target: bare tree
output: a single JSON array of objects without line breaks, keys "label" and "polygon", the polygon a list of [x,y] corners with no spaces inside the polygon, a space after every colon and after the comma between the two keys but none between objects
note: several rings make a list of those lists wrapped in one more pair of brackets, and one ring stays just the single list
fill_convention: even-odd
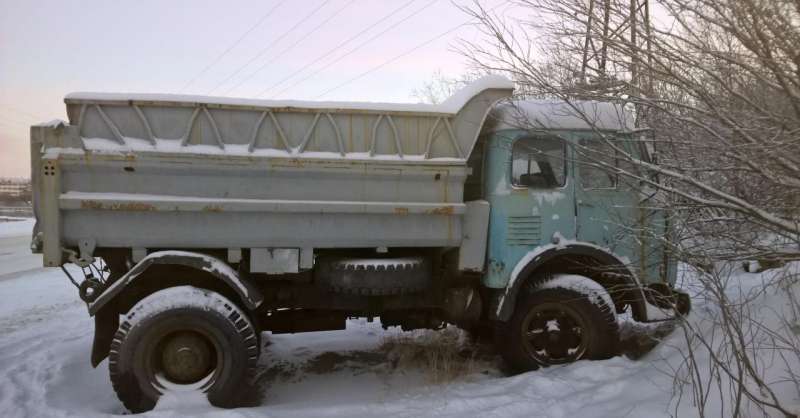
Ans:
[{"label": "bare tree", "polygon": [[[552,97],[571,103],[577,100],[615,101],[634,108],[638,125],[654,129],[660,158],[659,165],[617,151],[642,171],[621,173],[675,195],[687,211],[696,210],[703,222],[729,227],[730,223],[755,227],[794,245],[761,245],[748,239],[745,246],[758,253],[784,259],[800,258],[800,215],[800,60],[793,39],[799,39],[800,8],[794,2],[767,0],[658,0],[662,21],[640,31],[635,39],[622,29],[630,26],[630,2],[617,0],[598,1],[606,7],[590,7],[596,1],[580,0],[530,0],[517,2],[532,11],[526,18],[500,18],[476,4],[465,10],[478,20],[491,43],[465,41],[461,48],[476,68],[510,74],[525,97]],[[586,38],[604,52],[604,57],[593,57],[603,65],[584,65]],[[662,182],[640,173],[657,173]]]},{"label": "bare tree", "polygon": [[448,76],[437,70],[429,81],[424,83],[421,87],[416,89],[412,92],[412,96],[423,103],[434,104],[439,104],[454,94],[455,92],[486,74],[478,70],[473,71],[469,71],[457,77]]},{"label": "bare tree", "polygon": [[[704,409],[710,389],[728,393],[735,402],[726,411],[740,417],[747,402],[764,411],[778,411],[786,416],[797,416],[763,378],[765,350],[777,350],[782,356],[787,381],[798,381],[799,354],[795,320],[783,314],[778,322],[766,323],[753,314],[752,298],[767,291],[792,291],[798,275],[785,273],[734,300],[727,287],[735,261],[758,259],[776,264],[800,259],[800,23],[800,3],[792,0],[517,0],[516,7],[524,12],[499,16],[477,3],[463,9],[478,22],[485,36],[481,41],[462,41],[461,50],[475,68],[508,75],[517,83],[521,98],[557,98],[592,126],[596,122],[580,103],[593,100],[617,103],[634,114],[636,127],[652,130],[646,145],[656,150],[657,160],[634,157],[599,128],[596,132],[625,164],[608,163],[609,158],[593,158],[593,165],[626,177],[630,182],[659,192],[646,194],[650,201],[668,211],[677,238],[666,242],[678,258],[698,268],[700,294],[716,307],[710,319],[721,333],[709,336],[699,324],[687,320],[682,326],[690,348],[681,370],[675,370],[676,382],[691,384],[694,403],[703,417],[711,412]],[[702,368],[697,360],[701,353],[708,355],[710,367]],[[519,121],[522,126],[535,128],[535,121]],[[578,150],[586,156],[592,150]]]}]

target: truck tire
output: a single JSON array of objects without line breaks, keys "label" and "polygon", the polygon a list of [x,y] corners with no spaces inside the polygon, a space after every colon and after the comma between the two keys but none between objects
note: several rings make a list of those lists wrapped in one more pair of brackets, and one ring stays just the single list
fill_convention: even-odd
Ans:
[{"label": "truck tire", "polygon": [[233,407],[237,405],[243,384],[254,375],[259,349],[256,333],[246,314],[232,302],[218,293],[190,286],[180,286],[160,290],[142,299],[125,315],[113,339],[109,355],[110,376],[114,390],[126,408],[135,413],[152,410],[162,394],[169,390],[204,392],[210,403],[219,407]]},{"label": "truck tire", "polygon": [[379,296],[386,295],[406,294],[418,292],[428,288],[431,280],[430,266],[423,257],[407,257],[403,258],[355,259],[342,259],[332,261],[327,276],[327,280],[331,291],[340,293]]},{"label": "truck tire", "polygon": [[619,332],[613,309],[604,298],[571,288],[554,287],[530,289],[521,294],[514,313],[508,322],[500,325],[498,335],[498,346],[507,364],[516,372],[524,372],[552,365],[569,363],[583,359],[603,359],[611,357],[616,354],[619,338]]}]

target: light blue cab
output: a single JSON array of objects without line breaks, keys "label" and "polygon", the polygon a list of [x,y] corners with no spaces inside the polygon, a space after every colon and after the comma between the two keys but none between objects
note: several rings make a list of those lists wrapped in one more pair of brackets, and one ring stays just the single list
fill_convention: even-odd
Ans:
[{"label": "light blue cab", "polygon": [[[619,154],[621,150],[645,161],[651,158],[642,135],[632,130],[626,114],[612,104],[584,103],[579,106],[597,116],[597,126],[591,126],[579,117],[567,117],[566,105],[537,102],[517,105],[516,112],[523,108],[527,122],[533,124],[536,129],[522,129],[503,123],[483,135],[478,146],[482,148],[472,160],[481,159],[482,195],[491,205],[486,272],[482,280],[485,287],[499,290],[494,312],[501,321],[509,317],[519,288],[524,280],[545,280],[545,276],[563,273],[578,273],[590,276],[610,290],[619,310],[631,308],[636,316],[645,318],[640,287],[657,283],[671,287],[675,280],[675,262],[669,259],[660,241],[668,235],[663,213],[648,206],[649,197],[639,183],[613,171],[620,169],[630,172],[636,169]],[[621,149],[616,151],[604,138],[609,139]],[[592,274],[587,271],[603,269],[607,272]]]}]

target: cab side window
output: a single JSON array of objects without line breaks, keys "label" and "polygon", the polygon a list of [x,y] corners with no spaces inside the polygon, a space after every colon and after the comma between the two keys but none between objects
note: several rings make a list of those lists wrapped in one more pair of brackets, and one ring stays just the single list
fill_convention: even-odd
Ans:
[{"label": "cab side window", "polygon": [[617,174],[614,172],[617,162],[615,150],[605,141],[601,140],[584,140],[580,140],[580,147],[577,149],[578,159],[580,163],[580,182],[583,189],[614,189],[617,185]]},{"label": "cab side window", "polygon": [[515,141],[512,150],[512,167],[511,172],[512,184],[519,187],[542,188],[558,188],[564,186],[566,181],[566,147],[561,139],[550,137],[526,137]]}]

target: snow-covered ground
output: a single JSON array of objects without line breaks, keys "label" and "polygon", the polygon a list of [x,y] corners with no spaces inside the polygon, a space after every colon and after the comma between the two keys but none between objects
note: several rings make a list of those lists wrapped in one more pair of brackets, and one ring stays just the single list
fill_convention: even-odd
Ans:
[{"label": "snow-covered ground", "polygon": [[41,255],[31,254],[29,247],[31,239],[31,232],[34,222],[32,218],[13,218],[0,216],[0,277],[9,273],[20,273],[42,267],[42,260]]},{"label": "snow-covered ground", "polygon": [[[588,361],[507,377],[501,371],[501,361],[490,353],[480,354],[467,374],[443,383],[435,383],[430,371],[416,365],[400,363],[386,344],[401,337],[430,338],[430,333],[403,333],[397,330],[383,331],[379,324],[353,319],[345,331],[282,335],[264,335],[256,406],[228,411],[172,399],[143,416],[154,417],[443,417],[561,417],[580,416],[603,417],[641,417],[696,416],[689,399],[685,399],[675,411],[673,400],[673,378],[667,372],[681,360],[680,351],[687,348],[679,331],[671,334],[663,343],[636,361],[622,356],[603,361]],[[94,323],[77,297],[77,292],[58,269],[30,269],[30,258],[5,255],[0,258],[0,413],[3,417],[99,417],[125,413],[109,384],[106,361],[95,370],[88,364]],[[14,254],[27,251],[30,221],[0,223],[0,238],[19,238]],[[697,320],[714,309],[697,298],[691,320]],[[778,295],[767,292],[761,299],[774,310],[787,302]],[[735,286],[744,286],[761,275],[741,275]],[[784,393],[798,409],[797,394],[782,386]]]}]

